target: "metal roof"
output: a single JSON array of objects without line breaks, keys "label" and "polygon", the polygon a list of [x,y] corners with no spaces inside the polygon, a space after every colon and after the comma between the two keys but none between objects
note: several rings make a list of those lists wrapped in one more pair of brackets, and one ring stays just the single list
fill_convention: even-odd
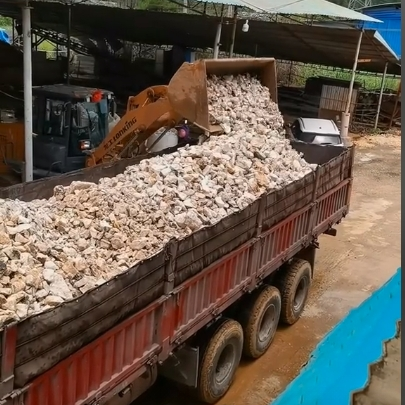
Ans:
[{"label": "metal roof", "polygon": [[[265,12],[274,14],[297,15],[312,15],[325,16],[349,20],[380,22],[380,21],[371,17],[347,8],[338,5],[325,0],[242,0],[250,8],[254,7]],[[222,0],[218,0],[218,2],[222,2]]]},{"label": "metal roof", "polygon": [[372,7],[363,9],[363,12],[367,15],[380,19],[383,23],[375,23],[369,22],[363,23],[363,27],[367,29],[376,29],[395,52],[401,59],[401,33],[402,29],[401,24],[401,5],[397,3],[397,4],[382,5],[378,7]]},{"label": "metal roof", "polygon": [[[81,4],[72,8],[72,35],[78,35],[96,39],[117,39],[156,45],[178,45],[193,48],[212,48],[219,18],[179,13],[166,13],[114,8]],[[237,22],[235,53],[261,57],[273,57],[277,59],[289,60],[351,69],[359,36],[359,30],[284,23],[275,23],[260,21],[249,21],[250,30],[245,34],[241,30],[244,20]],[[400,74],[398,59],[376,30],[365,30],[359,57],[361,61],[358,70],[382,73],[385,63],[389,63],[388,73]],[[32,11],[33,26],[51,30],[66,34],[66,7],[59,3],[37,2]],[[229,49],[232,28],[232,24],[224,24],[221,39],[223,51]],[[19,17],[21,12],[19,8],[4,7],[0,6],[0,14],[12,17]],[[224,21],[231,22],[232,18]]]},{"label": "metal roof", "polygon": [[387,8],[401,8],[401,2],[391,2],[393,3],[388,3],[376,5],[369,6],[362,8],[362,11],[370,10],[374,10]]},{"label": "metal roof", "polygon": [[[356,11],[338,5],[326,0],[202,0],[201,2],[206,3],[230,5],[234,6],[245,7],[257,12],[262,12],[271,14],[292,15],[324,16],[329,17],[357,21],[382,22],[372,17]],[[95,5],[106,5],[113,6],[108,2],[97,0],[69,0],[78,3],[85,3]],[[60,2],[57,0],[34,0],[29,2],[33,4],[41,2]],[[23,2],[28,0],[0,0],[0,3],[5,2]]]}]

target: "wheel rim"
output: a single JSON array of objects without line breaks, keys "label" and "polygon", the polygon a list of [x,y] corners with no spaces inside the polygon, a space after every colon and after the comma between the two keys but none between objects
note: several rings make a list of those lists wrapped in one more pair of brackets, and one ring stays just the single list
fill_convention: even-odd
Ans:
[{"label": "wheel rim", "polygon": [[297,287],[294,298],[294,311],[297,312],[301,309],[305,301],[307,292],[307,281],[306,277],[303,277],[300,281]]},{"label": "wheel rim", "polygon": [[270,304],[269,306],[263,314],[260,325],[258,336],[259,341],[262,343],[267,341],[272,334],[274,327],[276,319],[276,316],[277,312],[274,304]]},{"label": "wheel rim", "polygon": [[215,372],[215,379],[218,384],[221,384],[230,374],[232,372],[234,360],[234,349],[232,345],[228,344],[223,350],[218,360]]}]

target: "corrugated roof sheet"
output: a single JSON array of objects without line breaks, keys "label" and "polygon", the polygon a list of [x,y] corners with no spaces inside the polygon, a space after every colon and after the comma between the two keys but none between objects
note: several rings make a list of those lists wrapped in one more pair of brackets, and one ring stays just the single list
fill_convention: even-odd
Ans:
[{"label": "corrugated roof sheet", "polygon": [[[310,15],[325,16],[335,18],[358,21],[381,22],[375,18],[335,4],[325,0],[202,0],[202,2],[215,4],[234,5],[232,6],[246,7],[257,12],[263,12],[273,14],[296,15]],[[103,2],[98,0],[88,0],[88,4],[94,4],[107,5]],[[47,2],[56,2],[59,0],[35,0],[30,3]],[[0,0],[0,3],[10,1],[10,0]],[[72,0],[79,3],[84,0]],[[24,0],[12,0],[15,2]]]},{"label": "corrugated roof sheet", "polygon": [[[297,15],[317,15],[350,20],[379,22],[379,20],[347,8],[335,4],[325,0],[240,0],[248,7],[256,10],[274,14]],[[206,0],[210,2],[222,3],[222,0]]]},{"label": "corrugated roof sheet", "polygon": [[371,7],[362,10],[365,14],[378,19],[382,21],[382,23],[376,23],[368,22],[364,23],[364,28],[377,30],[389,45],[395,52],[400,59],[401,57],[401,8],[401,4],[391,4],[378,7]]},{"label": "corrugated roof sheet", "polygon": [[[155,12],[83,5],[72,8],[72,32],[91,38],[111,38],[156,45],[178,45],[193,48],[212,48],[219,18],[188,14]],[[296,24],[249,21],[250,30],[243,34],[241,30],[244,20],[237,22],[235,53],[261,57],[267,56],[282,59],[352,69],[359,32],[355,29],[334,28]],[[386,62],[389,62],[388,72],[400,74],[398,59],[375,30],[366,30],[363,39],[359,58],[364,61],[359,64],[359,70],[382,73]],[[33,25],[58,32],[66,33],[66,7],[59,3],[36,2],[32,12]],[[223,24],[221,41],[223,50],[229,49],[232,28],[232,24]],[[21,12],[18,7],[12,8],[8,7],[0,7],[0,14],[12,17],[19,16]]]}]

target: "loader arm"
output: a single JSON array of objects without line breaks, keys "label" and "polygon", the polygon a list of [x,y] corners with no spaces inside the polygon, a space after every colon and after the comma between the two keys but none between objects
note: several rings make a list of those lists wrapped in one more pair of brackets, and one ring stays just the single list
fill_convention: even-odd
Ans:
[{"label": "loader arm", "polygon": [[156,101],[141,107],[128,111],[114,127],[104,140],[88,157],[86,161],[86,166],[89,167],[97,165],[103,162],[107,156],[113,156],[117,155],[116,149],[118,145],[126,144],[130,141],[133,146],[140,146],[157,130],[162,127],[173,127],[183,118],[174,111],[168,99],[166,98],[161,98]]},{"label": "loader arm", "polygon": [[156,86],[150,87],[146,89],[140,93],[135,96],[129,96],[127,104],[127,112],[131,110],[136,109],[140,107],[143,107],[148,104],[156,101],[161,98],[167,98],[168,90],[168,86],[164,85]]}]

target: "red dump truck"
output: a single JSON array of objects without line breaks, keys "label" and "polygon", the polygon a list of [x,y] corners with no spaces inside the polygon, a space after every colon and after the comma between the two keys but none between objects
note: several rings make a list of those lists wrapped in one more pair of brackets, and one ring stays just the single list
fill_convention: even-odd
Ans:
[{"label": "red dump truck", "polygon": [[[73,300],[51,310],[6,327],[1,331],[0,360],[1,366],[0,405],[127,405],[154,384],[158,373],[192,390],[203,402],[214,403],[225,394],[231,384],[242,355],[254,358],[261,356],[271,344],[279,321],[290,325],[298,320],[304,308],[314,271],[314,262],[319,234],[336,235],[334,227],[348,213],[351,192],[354,148],[310,145],[292,142],[293,147],[304,155],[307,162],[319,164],[316,171],[280,190],[264,195],[242,211],[225,218],[212,227],[204,228],[182,240],[173,240],[159,253],[106,283]],[[125,166],[136,163],[141,157],[63,176],[15,186],[0,191],[0,198],[19,198],[25,200],[49,197],[55,184],[68,184],[73,180],[93,181],[122,172]]]}]

